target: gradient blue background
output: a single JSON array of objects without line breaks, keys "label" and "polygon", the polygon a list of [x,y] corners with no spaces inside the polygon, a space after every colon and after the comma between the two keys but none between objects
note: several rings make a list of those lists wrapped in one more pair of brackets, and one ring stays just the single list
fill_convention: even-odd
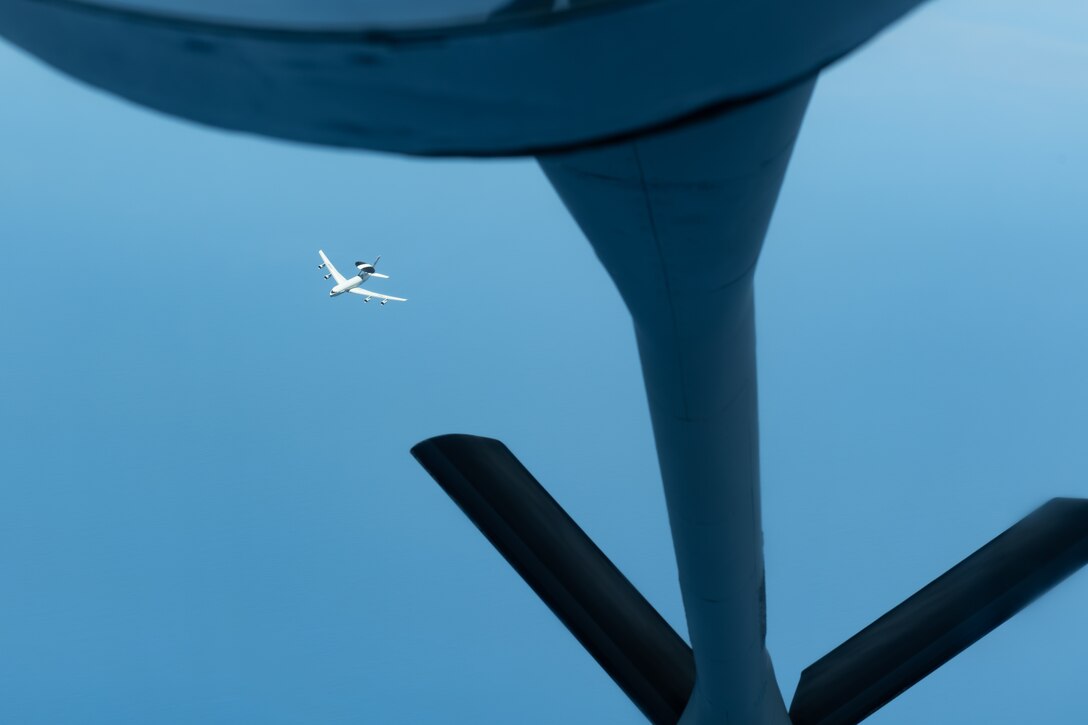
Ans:
[{"label": "gradient blue background", "polygon": [[[407,454],[427,435],[461,431],[501,437],[681,633],[683,614],[629,316],[591,250],[531,161],[426,161],[301,147],[202,129],[133,108],[60,77],[7,45],[0,48],[0,723],[639,723],[639,713]],[[820,81],[785,184],[757,277],[765,520],[771,651],[788,700],[802,668],[1053,495],[1088,496],[1088,245],[1088,7],[1081,1],[947,0],[924,8],[830,71]],[[1088,723],[1088,574],[1081,573],[873,717],[873,723]],[[319,245],[341,266],[382,254],[380,289],[412,299],[383,309],[328,295],[316,266]]]}]

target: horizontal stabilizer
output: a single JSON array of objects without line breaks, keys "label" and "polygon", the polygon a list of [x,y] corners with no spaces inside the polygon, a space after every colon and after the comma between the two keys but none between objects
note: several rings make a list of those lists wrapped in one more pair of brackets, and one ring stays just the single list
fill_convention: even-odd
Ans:
[{"label": "horizontal stabilizer", "polygon": [[794,725],[852,725],[861,721],[1023,609],[1028,604],[1088,562],[1088,500],[1054,498],[802,672],[789,714]]},{"label": "horizontal stabilizer", "polygon": [[660,725],[677,723],[694,685],[694,664],[691,649],[500,441],[468,435],[446,435],[422,441],[411,450],[413,455],[627,694],[652,723]]}]

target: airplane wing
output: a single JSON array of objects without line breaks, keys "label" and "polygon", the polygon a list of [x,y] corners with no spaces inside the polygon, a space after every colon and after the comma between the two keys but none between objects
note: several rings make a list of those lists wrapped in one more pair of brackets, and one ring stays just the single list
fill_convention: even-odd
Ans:
[{"label": "airplane wing", "polygon": [[394,301],[407,301],[406,298],[395,297],[369,291],[360,287],[356,287],[348,290],[350,293],[362,295],[366,297],[371,297],[383,300]]},{"label": "airplane wing", "polygon": [[334,278],[338,284],[342,284],[347,280],[343,275],[339,273],[322,250],[319,250],[319,254],[328,271]]},{"label": "airplane wing", "polygon": [[384,279],[389,279],[389,276],[387,275],[375,272],[371,272],[369,276],[372,277]]}]

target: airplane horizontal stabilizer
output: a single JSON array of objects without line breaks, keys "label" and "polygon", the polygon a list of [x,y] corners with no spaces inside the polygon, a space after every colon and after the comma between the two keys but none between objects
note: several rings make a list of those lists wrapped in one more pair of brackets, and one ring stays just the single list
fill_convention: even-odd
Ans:
[{"label": "airplane horizontal stabilizer", "polygon": [[1054,498],[802,672],[790,711],[792,725],[850,725],[857,724],[1013,616],[1032,601],[1088,563],[1088,500]]},{"label": "airplane horizontal stabilizer", "polygon": [[654,725],[674,725],[682,714],[694,685],[695,673],[691,649],[505,446],[498,440],[466,435],[447,435],[425,440],[411,449],[414,456],[641,710]]}]

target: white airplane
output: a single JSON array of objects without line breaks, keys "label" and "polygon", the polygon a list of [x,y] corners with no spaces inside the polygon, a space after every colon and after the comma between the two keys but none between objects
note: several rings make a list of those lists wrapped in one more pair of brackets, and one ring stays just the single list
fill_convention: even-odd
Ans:
[{"label": "white airplane", "polygon": [[328,269],[324,277],[327,281],[331,277],[336,280],[336,285],[331,289],[329,296],[334,297],[347,292],[364,296],[364,302],[368,302],[373,298],[380,299],[383,307],[388,301],[408,301],[404,298],[386,295],[369,291],[360,286],[370,277],[385,279],[389,276],[375,272],[375,266],[380,259],[380,255],[372,264],[360,261],[354,262],[359,273],[351,278],[346,278],[336,270],[323,251],[319,249],[319,254],[322,260],[322,264],[318,265],[318,269]]}]

